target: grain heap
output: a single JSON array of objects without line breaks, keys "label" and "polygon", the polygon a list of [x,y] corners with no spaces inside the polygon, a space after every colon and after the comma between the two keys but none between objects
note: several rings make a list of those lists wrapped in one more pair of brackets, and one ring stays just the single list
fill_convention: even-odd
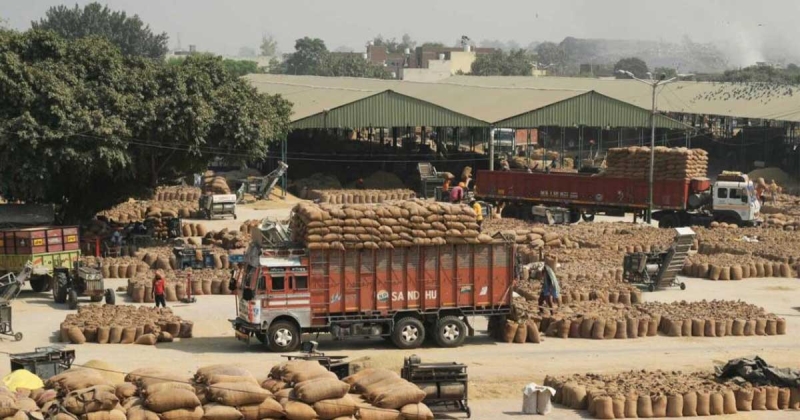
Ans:
[{"label": "grain heap", "polygon": [[639,305],[640,309],[654,317],[660,317],[659,331],[668,336],[718,337],[731,336],[774,335],[784,335],[786,331],[786,320],[771,313],[767,313],[763,308],[740,301],[720,301],[716,300],[708,301],[703,300],[698,302],[687,302],[683,301],[670,303],[652,302],[643,303]]},{"label": "grain heap", "polygon": [[79,307],[77,314],[69,314],[60,327],[60,337],[62,342],[68,342],[74,344],[82,344],[86,342],[104,344],[154,344],[158,341],[170,342],[175,338],[189,338],[192,334],[193,323],[176,316],[167,308],[140,307],[125,305],[116,306],[112,305],[93,305]]},{"label": "grain heap", "polygon": [[158,201],[176,201],[197,202],[201,194],[200,188],[183,186],[158,186],[154,194],[153,200]]},{"label": "grain heap", "polygon": [[[667,180],[683,180],[707,176],[708,155],[705,150],[697,149],[656,147],[654,169],[656,179]],[[603,176],[612,177],[647,179],[650,159],[650,149],[646,147],[629,147],[627,148],[613,148],[608,150],[607,161],[607,167]]]},{"label": "grain heap", "polygon": [[418,200],[387,202],[379,205],[359,204],[336,206],[325,204],[300,203],[293,210],[293,215],[290,225],[294,241],[305,243],[311,249],[343,249],[347,248],[364,249],[392,248],[416,245],[421,246],[434,245],[476,243],[492,243],[492,237],[479,233],[473,210],[470,206],[435,203]]},{"label": "grain heap", "polygon": [[[165,299],[169,302],[181,301],[187,297],[190,290],[192,295],[227,295],[232,294],[227,285],[231,275],[228,269],[198,269],[191,271],[175,270],[163,271],[166,279]],[[133,303],[153,303],[152,290],[152,282],[155,275],[153,270],[145,270],[129,280],[125,291]],[[187,285],[187,275],[191,273],[191,283]]]},{"label": "grain heap", "polygon": [[335,176],[319,173],[315,173],[308,177],[296,180],[293,180],[289,186],[289,190],[302,199],[308,199],[308,195],[309,191],[314,189],[321,190],[342,190],[342,185]]},{"label": "grain heap", "polygon": [[392,189],[388,190],[372,189],[366,189],[362,190],[354,189],[347,189],[327,190],[311,189],[307,195],[307,199],[321,203],[340,204],[382,203],[386,201],[404,200],[415,199],[416,193],[407,189]]}]

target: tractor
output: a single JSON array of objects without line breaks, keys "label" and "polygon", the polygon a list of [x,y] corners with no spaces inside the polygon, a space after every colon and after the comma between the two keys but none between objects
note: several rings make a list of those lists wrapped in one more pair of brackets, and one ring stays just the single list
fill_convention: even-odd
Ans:
[{"label": "tractor", "polygon": [[76,269],[60,268],[54,269],[53,289],[53,295],[55,303],[67,303],[70,310],[78,308],[78,296],[88,296],[91,302],[101,302],[105,297],[105,304],[115,305],[115,292],[111,289],[104,289],[104,280],[101,272],[98,268],[78,265]]}]

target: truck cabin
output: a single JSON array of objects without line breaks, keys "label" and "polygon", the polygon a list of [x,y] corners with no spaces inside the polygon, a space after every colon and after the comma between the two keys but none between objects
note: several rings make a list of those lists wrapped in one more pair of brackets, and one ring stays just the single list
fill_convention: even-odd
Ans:
[{"label": "truck cabin", "polygon": [[308,259],[304,252],[299,250],[266,250],[247,259],[247,266],[245,276],[242,282],[242,292],[240,296],[239,313],[241,318],[252,324],[259,324],[275,317],[277,312],[284,313],[296,310],[308,310],[310,303]]},{"label": "truck cabin", "polygon": [[761,203],[753,184],[744,174],[740,177],[724,178],[715,182],[712,194],[713,206],[716,211],[725,211],[731,213],[735,213],[740,220],[745,221],[757,221],[760,210]]}]

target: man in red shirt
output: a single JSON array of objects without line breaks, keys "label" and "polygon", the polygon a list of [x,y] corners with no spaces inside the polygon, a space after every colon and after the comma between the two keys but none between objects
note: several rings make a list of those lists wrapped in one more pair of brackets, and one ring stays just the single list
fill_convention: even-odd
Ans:
[{"label": "man in red shirt", "polygon": [[163,276],[160,272],[157,272],[153,281],[152,293],[155,302],[156,308],[160,306],[166,307],[165,292],[166,282]]}]

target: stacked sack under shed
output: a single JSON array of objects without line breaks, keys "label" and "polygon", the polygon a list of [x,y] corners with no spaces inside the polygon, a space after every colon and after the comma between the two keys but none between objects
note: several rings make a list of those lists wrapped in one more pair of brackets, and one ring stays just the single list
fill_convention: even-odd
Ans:
[{"label": "stacked sack under shed", "polygon": [[[708,153],[704,150],[698,149],[655,147],[654,175],[656,179],[665,180],[682,180],[695,178],[706,177],[708,164]],[[613,177],[646,179],[649,175],[650,151],[649,147],[630,147],[626,148],[609,148],[606,162],[607,166],[603,176]]]},{"label": "stacked sack under shed", "polygon": [[427,202],[420,199],[396,202],[386,202],[380,205],[358,204],[340,206],[305,203],[298,204],[294,209],[290,224],[293,241],[304,243],[311,249],[370,249],[452,244],[483,243],[490,243],[494,240],[488,235],[479,233],[474,210],[468,206]]},{"label": "stacked sack under shed", "polygon": [[313,189],[308,191],[306,198],[320,203],[341,204],[357,204],[380,203],[387,201],[404,200],[408,200],[416,198],[416,192],[406,189],[391,189],[387,190],[379,189],[367,189],[363,190],[353,189],[333,189],[329,190]]}]

